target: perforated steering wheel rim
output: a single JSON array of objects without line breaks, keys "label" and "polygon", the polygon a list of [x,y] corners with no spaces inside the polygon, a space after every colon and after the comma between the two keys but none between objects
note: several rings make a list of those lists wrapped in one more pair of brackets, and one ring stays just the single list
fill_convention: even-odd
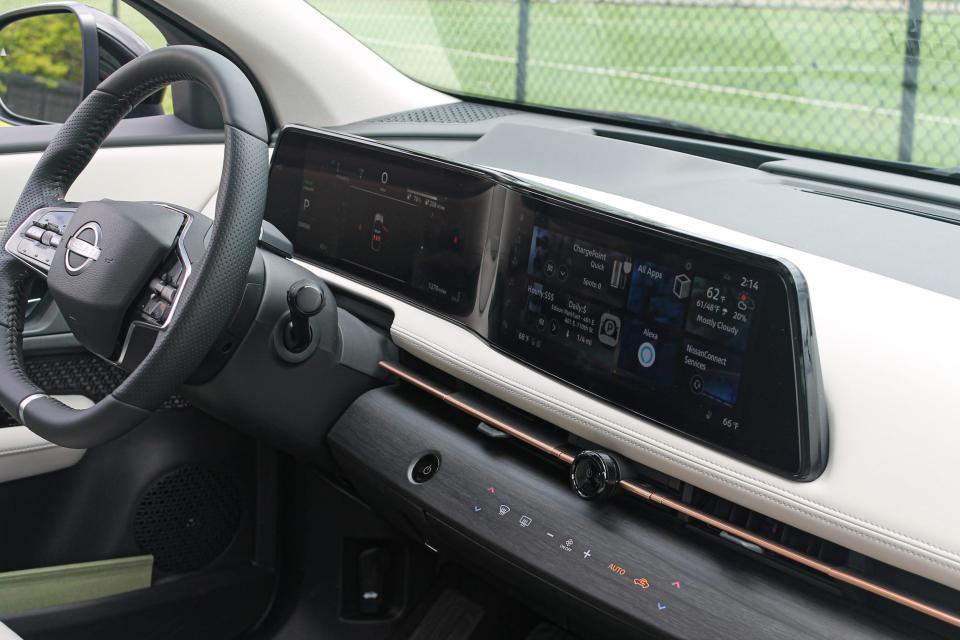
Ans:
[{"label": "perforated steering wheel rim", "polygon": [[5,250],[0,253],[0,404],[38,435],[63,446],[85,448],[116,438],[142,422],[180,386],[198,366],[239,305],[261,227],[266,196],[268,133],[260,101],[248,79],[233,63],[213,51],[193,46],[174,46],[158,49],[135,59],[110,76],[81,103],[52,140],[29,177],[4,233],[3,246],[36,211],[63,202],[68,190],[119,121],[143,100],[173,81],[195,81],[206,86],[218,102],[224,122],[225,150],[215,216],[201,259],[193,264],[191,277],[184,283],[175,313],[159,333],[150,352],[117,389],[88,409],[75,410],[48,396],[30,380],[24,368],[22,345],[27,285],[35,274],[24,262]]}]

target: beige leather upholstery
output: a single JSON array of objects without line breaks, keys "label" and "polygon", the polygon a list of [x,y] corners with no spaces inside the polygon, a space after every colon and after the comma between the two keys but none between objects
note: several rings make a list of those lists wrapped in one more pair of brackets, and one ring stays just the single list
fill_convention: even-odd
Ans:
[{"label": "beige leather upholstery", "polygon": [[0,640],[22,640],[21,637],[10,629],[0,621]]},{"label": "beige leather upholstery", "polygon": [[[66,468],[75,464],[83,457],[85,450],[64,448],[49,442],[32,432],[25,426],[0,427],[0,483],[37,475]],[[84,396],[62,396],[54,396],[69,406],[80,409],[92,406],[93,402]]]},{"label": "beige leather upholstery", "polygon": [[[104,198],[123,200],[154,200],[173,203],[197,210],[203,207],[218,188],[223,155],[223,146],[219,144],[179,145],[120,148],[112,147],[99,150],[67,195],[70,200],[81,201]],[[16,154],[0,154],[0,173],[3,177],[0,187],[0,231],[4,227],[27,179],[40,157],[40,153],[20,153]]]}]

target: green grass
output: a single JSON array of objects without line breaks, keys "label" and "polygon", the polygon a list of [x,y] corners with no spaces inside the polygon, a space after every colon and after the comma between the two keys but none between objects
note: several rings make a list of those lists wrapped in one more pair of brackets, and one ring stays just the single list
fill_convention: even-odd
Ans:
[{"label": "green grass", "polygon": [[[530,16],[526,102],[548,105],[635,113],[678,120],[745,137],[781,144],[895,160],[898,154],[906,16],[899,4],[872,0],[820,8],[711,7],[656,4],[613,4],[571,0],[556,2],[533,0]],[[518,3],[500,0],[308,0],[404,73],[441,89],[508,100],[515,100]],[[943,3],[924,17],[913,161],[938,166],[960,166],[960,5]]]}]

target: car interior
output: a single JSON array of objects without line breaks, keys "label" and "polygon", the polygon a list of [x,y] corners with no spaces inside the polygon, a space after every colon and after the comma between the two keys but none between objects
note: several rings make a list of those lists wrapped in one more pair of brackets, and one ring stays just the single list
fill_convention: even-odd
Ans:
[{"label": "car interior", "polygon": [[[960,355],[960,182],[950,165],[931,161],[904,158],[904,129],[886,157],[723,132],[699,124],[550,102],[535,84],[545,55],[533,50],[551,14],[587,4],[596,12],[665,10],[662,2],[402,0],[402,11],[386,0],[133,0],[0,5],[0,144],[0,640],[133,638],[415,640],[651,638],[960,638],[960,405],[955,368]],[[426,6],[439,26],[459,11],[449,60],[500,63],[468,50],[486,3],[514,16],[533,39],[508,60],[510,98],[421,78],[411,56],[436,53],[419,33],[402,47],[357,34],[355,24],[391,23]],[[955,126],[913,98],[917,126]],[[895,68],[897,86],[917,86],[917,67]],[[911,12],[906,47],[919,46],[918,18]],[[729,90],[714,93],[732,101],[770,98]],[[529,54],[530,76],[511,74]],[[654,82],[651,70],[622,81]],[[868,109],[854,118],[888,117]]]}]

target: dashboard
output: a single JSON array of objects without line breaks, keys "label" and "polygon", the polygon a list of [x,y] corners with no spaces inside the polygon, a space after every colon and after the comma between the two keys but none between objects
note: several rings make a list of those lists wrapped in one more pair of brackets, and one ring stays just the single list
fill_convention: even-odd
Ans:
[{"label": "dashboard", "polygon": [[391,147],[353,136],[287,127],[278,142],[270,178],[267,219],[293,240],[295,255],[396,294],[441,317],[459,323],[508,356],[665,427],[797,482],[819,477],[827,461],[827,429],[815,338],[804,279],[798,269],[785,260],[637,221],[499,173]]},{"label": "dashboard", "polygon": [[[392,381],[414,391],[333,427],[327,439],[344,475],[372,505],[382,490],[392,496],[378,513],[389,514],[394,496],[414,501],[403,523],[432,517],[522,565],[529,544],[523,522],[516,536],[486,538],[455,510],[476,488],[475,468],[491,479],[500,476],[499,456],[482,463],[491,426],[562,465],[536,482],[530,460],[518,461],[527,494],[510,498],[548,522],[573,507],[543,502],[564,477],[563,467],[592,450],[623,456],[626,496],[675,513],[669,528],[689,526],[766,558],[798,562],[842,592],[853,586],[922,613],[920,623],[934,618],[960,627],[952,604],[960,570],[955,514],[937,507],[953,500],[952,453],[960,443],[951,418],[960,408],[949,383],[957,352],[949,319],[960,311],[938,247],[959,229],[900,201],[896,215],[883,210],[925,185],[886,175],[886,192],[869,189],[879,177],[831,166],[830,179],[848,181],[843,189],[824,183],[822,166],[688,143],[681,154],[669,149],[677,142],[608,127],[528,114],[496,114],[481,123],[432,121],[418,111],[410,120],[358,123],[335,132],[289,127],[281,133],[273,157],[266,217],[293,240],[294,261],[325,280],[345,308],[385,333],[399,352],[380,363]],[[673,344],[740,377],[732,386],[681,386],[684,362],[667,357]],[[587,507],[577,538],[599,546],[605,529],[624,533],[647,524],[606,517],[612,506],[595,502]],[[736,332],[710,324],[703,305],[732,296],[747,293],[753,308]],[[747,416],[767,398],[754,393],[758,384],[790,389],[791,397],[762,415],[762,431]],[[581,595],[594,585],[565,577],[556,559],[529,567],[537,580],[575,585]],[[467,415],[472,444],[449,441],[442,420],[451,407]],[[692,412],[697,403],[722,416],[740,437],[724,441]],[[421,484],[412,471],[427,453],[435,453],[445,481]],[[766,438],[781,455],[794,439],[800,446],[780,459],[748,446]],[[630,574],[656,557],[610,559]],[[409,433],[395,438],[405,408],[416,414]],[[701,610],[737,609],[727,593]],[[638,325],[644,342],[626,347],[628,327]],[[680,314],[664,316],[659,298],[671,301]],[[663,363],[673,363],[674,377],[653,375]],[[429,527],[420,533],[428,543],[441,535]],[[743,597],[761,595],[738,580]],[[403,240],[387,261],[387,243]],[[432,395],[438,412],[421,406]],[[695,552],[682,547],[672,562]]]}]

